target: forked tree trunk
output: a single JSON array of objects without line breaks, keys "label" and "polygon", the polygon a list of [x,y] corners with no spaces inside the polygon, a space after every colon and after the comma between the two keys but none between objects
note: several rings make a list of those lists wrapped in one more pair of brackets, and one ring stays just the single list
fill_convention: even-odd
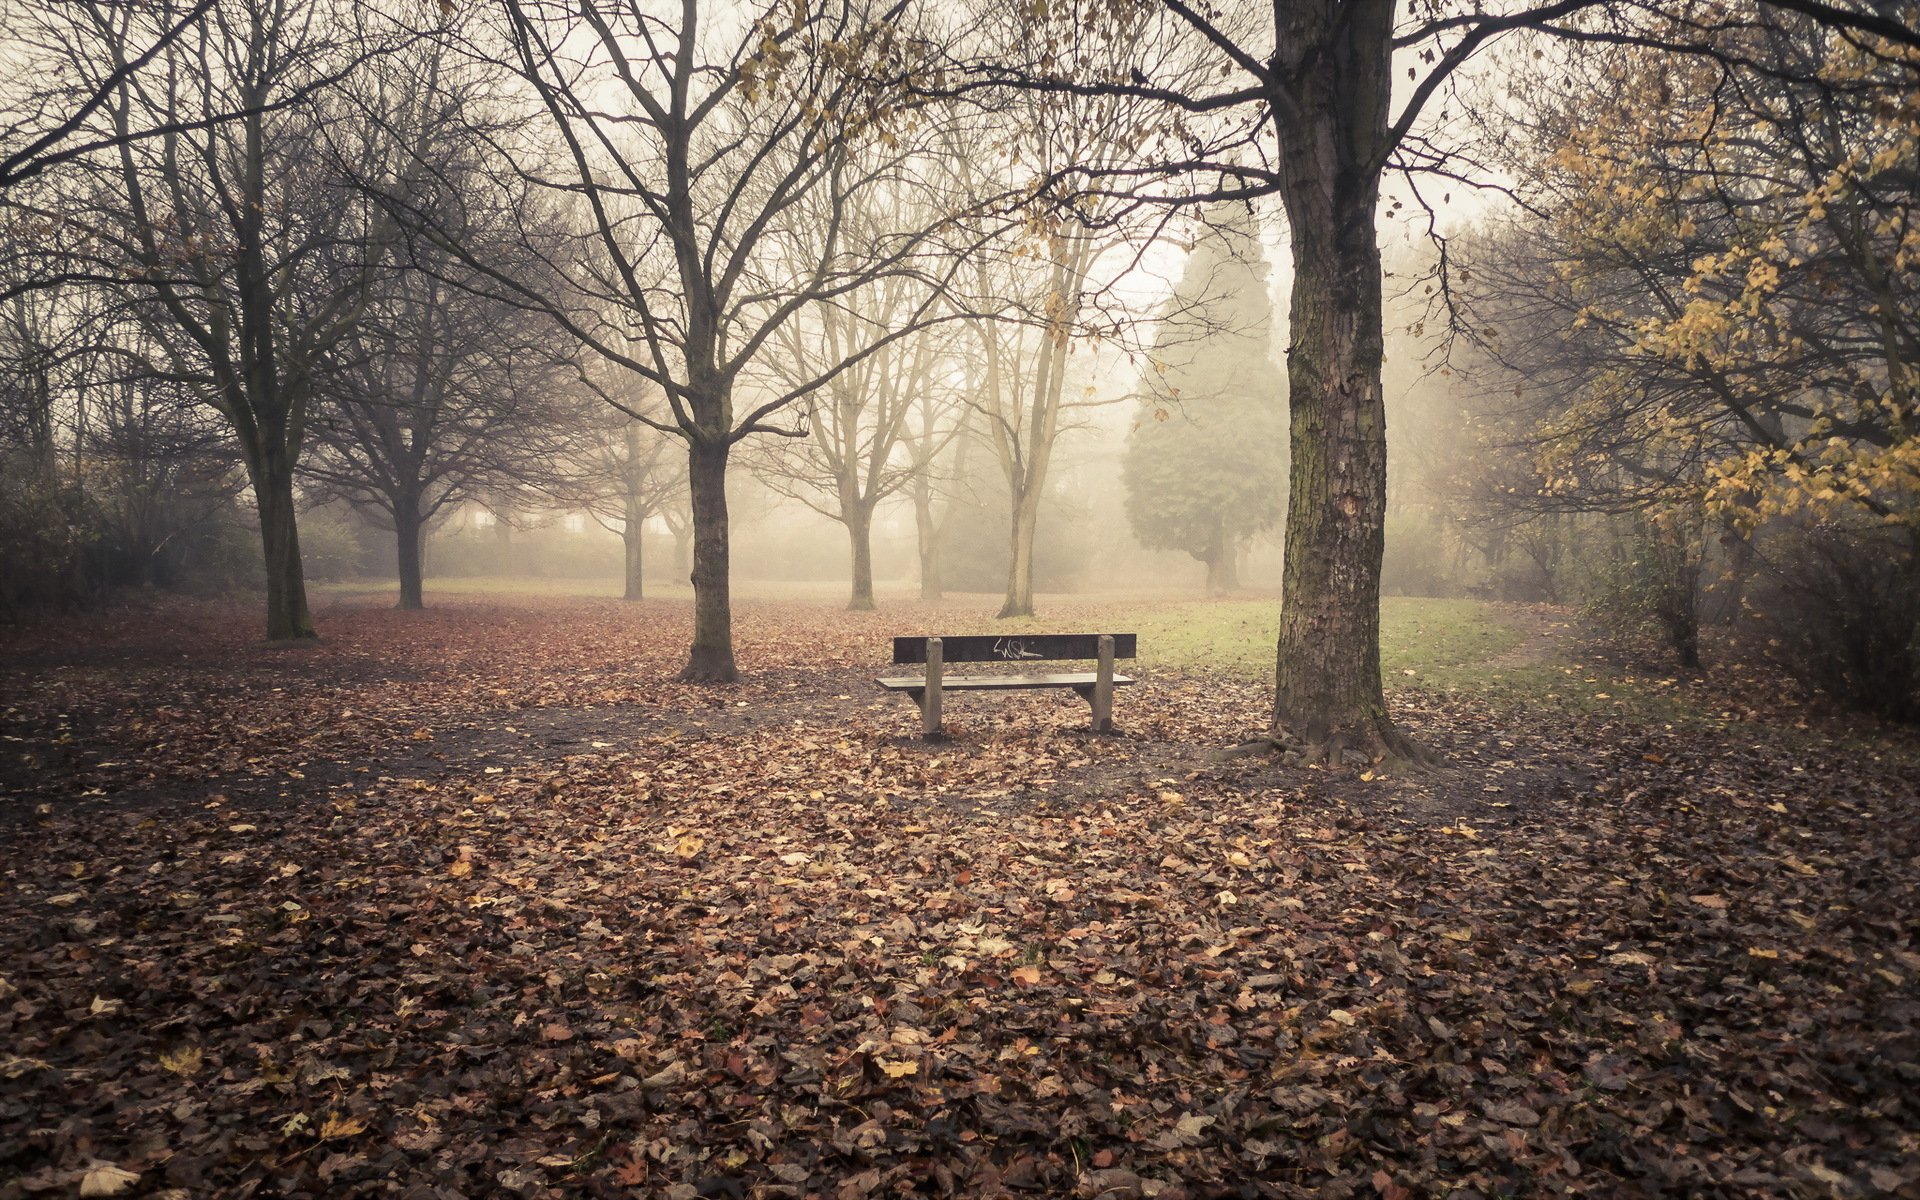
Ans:
[{"label": "forked tree trunk", "polygon": [[1289,9],[1273,106],[1292,126],[1282,142],[1281,193],[1289,220],[1294,269],[1288,359],[1291,461],[1281,629],[1278,640],[1272,735],[1275,743],[1328,763],[1375,760],[1389,753],[1417,754],[1388,717],[1382,684],[1378,636],[1387,468],[1383,390],[1382,275],[1374,222],[1387,137],[1393,8],[1392,0],[1302,0]]},{"label": "forked tree trunk", "polygon": [[851,544],[851,593],[848,607],[849,611],[873,611],[875,607],[871,547],[872,508],[857,504],[848,507],[845,523]]},{"label": "forked tree trunk", "polygon": [[308,608],[294,502],[292,458],[282,438],[267,436],[249,457],[249,473],[256,496],[264,555],[267,596],[266,638],[270,641],[309,639],[317,637]]},{"label": "forked tree trunk", "polygon": [[397,548],[397,565],[400,591],[398,607],[403,610],[419,610],[423,608],[423,553],[424,525],[417,497],[402,497],[395,505],[394,520]]},{"label": "forked tree trunk", "polygon": [[693,560],[691,579],[694,591],[695,630],[687,664],[680,677],[685,682],[733,682],[738,679],[731,634],[729,524],[725,475],[731,445],[723,439],[716,444],[689,440],[689,486],[692,512]]},{"label": "forked tree trunk", "polygon": [[1033,564],[1039,502],[1038,492],[1030,490],[1021,495],[1013,507],[1010,524],[1010,540],[1011,558],[1006,595],[1001,609],[996,616],[1000,618],[1033,616]]}]

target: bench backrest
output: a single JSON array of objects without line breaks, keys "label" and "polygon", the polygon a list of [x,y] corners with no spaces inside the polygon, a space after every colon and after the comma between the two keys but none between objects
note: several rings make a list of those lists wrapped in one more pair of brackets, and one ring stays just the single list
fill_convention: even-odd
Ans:
[{"label": "bench backrest", "polygon": [[[1098,658],[1100,634],[1042,634],[1010,636],[982,635],[942,636],[942,659],[944,663],[1042,661],[1091,659]],[[927,637],[895,637],[893,641],[893,663],[898,664],[923,664],[927,662]],[[1115,659],[1136,658],[1136,634],[1112,634]]]}]

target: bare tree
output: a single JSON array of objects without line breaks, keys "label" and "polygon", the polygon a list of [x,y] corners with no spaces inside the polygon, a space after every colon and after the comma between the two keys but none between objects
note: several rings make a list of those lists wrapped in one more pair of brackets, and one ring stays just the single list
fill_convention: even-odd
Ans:
[{"label": "bare tree", "polygon": [[[516,181],[529,179],[576,204],[584,231],[578,242],[548,254],[568,286],[556,293],[492,268],[495,287],[561,322],[588,350],[634,373],[664,395],[666,419],[634,413],[686,444],[694,539],[695,632],[683,678],[702,682],[737,679],[732,640],[726,471],[735,445],[757,434],[798,437],[803,431],[782,417],[792,404],[929,319],[934,287],[923,306],[813,376],[751,397],[737,387],[786,325],[824,307],[850,305],[856,294],[894,276],[935,273],[954,258],[932,243],[944,222],[851,240],[843,223],[856,196],[875,187],[937,193],[939,161],[915,152],[901,93],[874,80],[899,74],[898,61],[918,46],[869,0],[839,0],[815,6],[763,5],[744,12],[715,13],[690,0],[668,15],[635,0],[499,0],[495,13],[514,73],[543,113],[541,143],[560,147],[556,162],[521,143],[499,145]],[[462,253],[469,266],[490,270],[476,254]]]},{"label": "bare tree", "polygon": [[[324,403],[312,423],[316,451],[303,466],[303,475],[320,493],[343,498],[392,531],[396,538],[401,609],[422,608],[424,536],[437,517],[466,501],[552,482],[569,428],[588,414],[586,393],[575,385],[572,339],[545,317],[472,285],[471,273],[428,239],[417,239],[372,284],[361,316],[333,347],[318,387]],[[464,246],[503,267],[519,256],[522,278],[537,280],[539,261],[524,254],[517,234],[554,218],[527,202],[501,210],[470,206],[463,199],[480,171],[468,131],[483,103],[482,76],[449,62],[444,43],[428,40],[369,64],[335,102],[348,116],[333,139],[357,143],[342,153],[343,160],[370,164],[376,177],[363,183],[377,191],[398,165],[412,211],[433,213],[437,228],[457,233]]]},{"label": "bare tree", "polygon": [[[909,339],[891,343],[797,402],[811,436],[771,446],[755,458],[755,471],[768,486],[841,524],[848,533],[851,557],[849,610],[868,611],[875,608],[870,530],[877,507],[911,483],[922,465],[909,451],[909,429],[916,415],[926,420],[943,347],[931,328]],[[878,339],[899,318],[920,305],[919,283],[902,275],[873,290],[859,309],[824,308],[815,320],[782,329],[776,375],[782,382],[824,374],[851,349]]]},{"label": "bare tree", "polygon": [[176,10],[89,0],[74,0],[61,8],[67,67],[97,88],[117,75],[125,79],[94,116],[112,147],[86,159],[90,191],[75,193],[93,235],[94,274],[118,275],[165,355],[167,376],[188,385],[227,422],[239,447],[258,509],[267,581],[267,636],[272,639],[312,637],[295,516],[294,481],[321,362],[358,317],[383,249],[371,209],[353,202],[320,134],[325,115],[314,99],[319,89],[345,72],[362,48],[349,12],[340,6],[279,0],[226,0],[174,38],[142,69],[130,72],[129,47],[155,44],[154,23],[171,29]]},{"label": "bare tree", "polygon": [[[964,305],[980,315],[970,326],[978,341],[980,370],[967,394],[983,441],[992,449],[1008,490],[1010,563],[1000,618],[1033,614],[1033,564],[1039,518],[1059,438],[1093,405],[1115,401],[1068,394],[1068,364],[1075,351],[1102,342],[1122,347],[1151,314],[1131,311],[1117,299],[1115,286],[1162,230],[1164,214],[1142,214],[1106,197],[1082,196],[1058,208],[1030,207],[1024,238],[996,255],[974,255]],[[1129,96],[1027,95],[997,115],[1008,130],[1015,170],[1051,178],[1068,169],[1100,170],[1128,160],[1141,105]],[[969,171],[977,169],[968,155],[960,154]]]}]

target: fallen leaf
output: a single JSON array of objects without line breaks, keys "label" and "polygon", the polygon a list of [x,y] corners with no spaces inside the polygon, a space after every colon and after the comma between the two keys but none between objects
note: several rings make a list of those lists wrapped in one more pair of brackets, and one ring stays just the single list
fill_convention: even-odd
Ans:
[{"label": "fallen leaf", "polygon": [[80,1197],[109,1197],[119,1195],[126,1191],[140,1179],[139,1173],[126,1170],[114,1164],[105,1162],[95,1162],[87,1168],[81,1179],[79,1193]]}]

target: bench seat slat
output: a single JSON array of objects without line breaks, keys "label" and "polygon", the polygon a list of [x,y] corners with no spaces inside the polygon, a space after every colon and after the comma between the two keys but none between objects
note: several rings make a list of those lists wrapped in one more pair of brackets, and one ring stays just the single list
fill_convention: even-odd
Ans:
[{"label": "bench seat slat", "polygon": [[[1089,672],[1034,675],[947,677],[942,682],[942,691],[979,690],[1005,690],[1080,687],[1091,687],[1097,682],[1098,674]],[[918,676],[906,677],[882,677],[875,681],[885,689],[895,691],[920,691],[926,688],[925,678]],[[1112,678],[1115,686],[1131,685],[1136,682],[1134,678],[1117,674]]]}]

